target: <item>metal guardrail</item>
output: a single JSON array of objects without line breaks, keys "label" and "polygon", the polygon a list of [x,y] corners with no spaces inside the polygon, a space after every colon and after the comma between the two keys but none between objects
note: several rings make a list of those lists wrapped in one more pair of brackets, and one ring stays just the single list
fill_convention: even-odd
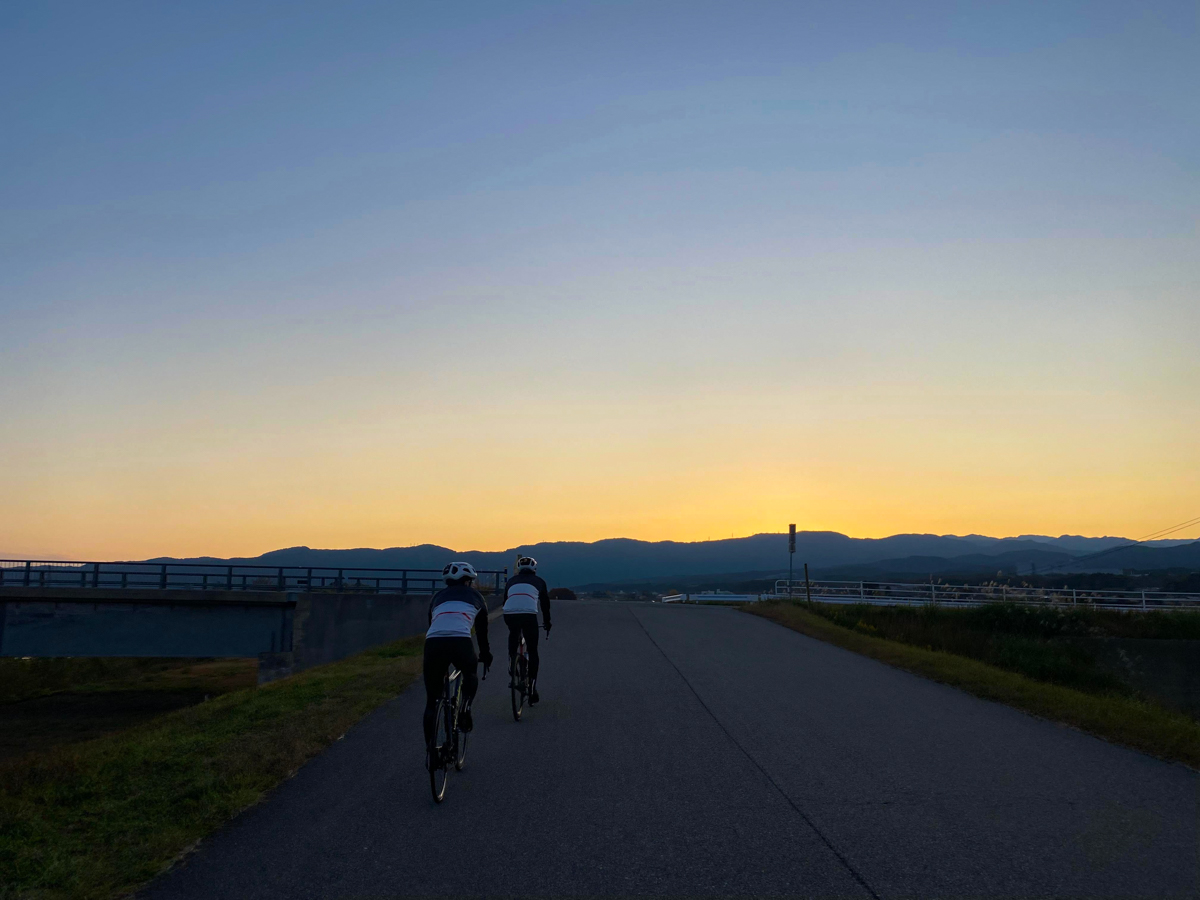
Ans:
[{"label": "metal guardrail", "polygon": [[[857,581],[808,581],[807,594],[814,601],[837,603],[866,603],[878,605],[919,605],[933,603],[952,605],[976,605],[1000,602],[1043,605],[1054,604],[1133,610],[1200,609],[1200,593],[1167,592],[1154,590],[1136,591],[1016,587],[1005,585],[981,585],[915,584]],[[790,583],[785,579],[776,582],[774,597],[806,598],[806,582],[794,580]]]},{"label": "metal guardrail", "polygon": [[684,592],[660,597],[660,602],[665,603],[720,604],[736,604],[748,602],[755,602],[765,599],[769,599],[773,596],[769,594],[739,594],[723,591],[703,591],[701,592]]},{"label": "metal guardrail", "polygon": [[[444,586],[441,569],[419,569],[274,566],[230,564],[0,560],[0,587],[211,590],[234,591],[330,591],[369,592],[385,594],[431,593]],[[500,592],[507,577],[505,570],[480,570],[477,587],[484,592]]]}]

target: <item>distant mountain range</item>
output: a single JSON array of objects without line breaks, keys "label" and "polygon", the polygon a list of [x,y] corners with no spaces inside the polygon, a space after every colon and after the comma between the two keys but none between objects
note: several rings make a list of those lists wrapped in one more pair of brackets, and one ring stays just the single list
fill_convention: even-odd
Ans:
[{"label": "distant mountain range", "polygon": [[[434,545],[373,549],[326,550],[296,547],[272,551],[254,558],[158,558],[149,562],[211,562],[281,566],[326,566],[350,568],[439,568],[452,559],[467,560],[480,569],[511,569],[517,554],[527,554],[539,559],[540,571],[552,585],[571,586],[657,581],[677,577],[729,573],[771,577],[787,573],[787,534],[761,534],[748,537],[688,543],[612,539],[593,542],[545,542],[497,552],[457,551]],[[1107,571],[1200,568],[1200,542],[1159,541],[1133,546],[1126,538],[1022,535],[1014,538],[904,534],[876,539],[858,539],[834,532],[798,532],[795,567],[808,563],[812,573],[824,577],[874,577],[878,573],[908,573],[921,577],[944,572],[1029,572],[1034,565],[1038,571]]]},{"label": "distant mountain range", "polygon": [[1148,571],[1178,569],[1200,570],[1200,540],[1176,546],[1154,546],[1140,545],[1115,548],[1105,552],[1078,556],[1063,564],[1060,571],[1067,572],[1107,571],[1119,572],[1125,570]]}]

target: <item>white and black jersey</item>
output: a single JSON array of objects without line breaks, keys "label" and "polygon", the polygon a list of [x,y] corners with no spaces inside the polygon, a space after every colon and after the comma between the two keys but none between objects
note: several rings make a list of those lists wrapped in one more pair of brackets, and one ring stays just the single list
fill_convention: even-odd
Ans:
[{"label": "white and black jersey", "polygon": [[488,611],[483,595],[468,585],[450,585],[433,596],[430,606],[427,638],[454,637],[471,637],[473,632],[478,638],[481,651],[488,651]]},{"label": "white and black jersey", "polygon": [[525,614],[537,615],[540,609],[543,627],[550,626],[550,606],[546,582],[536,574],[528,572],[518,572],[506,582],[504,610],[505,615]]}]

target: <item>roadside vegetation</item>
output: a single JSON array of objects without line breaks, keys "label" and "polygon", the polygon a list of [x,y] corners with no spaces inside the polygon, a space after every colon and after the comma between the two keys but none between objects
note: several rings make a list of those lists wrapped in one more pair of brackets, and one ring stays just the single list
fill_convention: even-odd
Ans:
[{"label": "roadside vegetation", "polygon": [[1200,616],[1194,613],[1134,614],[997,604],[963,610],[936,607],[893,607],[770,601],[748,605],[744,608],[800,632],[967,691],[1156,755],[1200,769],[1200,722],[1135,693],[1125,682],[1099,667],[1086,648],[1067,638],[1097,636],[1199,638]]},{"label": "roadside vegetation", "polygon": [[401,692],[420,672],[422,638],[399,641],[262,686],[242,687],[117,733],[0,762],[0,898],[106,898],[122,896],[154,877],[190,846],[260,798],[342,734],[363,715]]},{"label": "roadside vegetation", "polygon": [[998,603],[966,608],[952,608],[935,605],[907,606],[851,605],[812,603],[810,610],[839,625],[878,637],[965,656],[1040,680],[1098,693],[1132,694],[1132,690],[1123,679],[1099,666],[1085,639],[1099,637],[1162,639],[1167,638],[1200,639],[1200,614],[1189,612],[1132,613],[1076,607]]}]

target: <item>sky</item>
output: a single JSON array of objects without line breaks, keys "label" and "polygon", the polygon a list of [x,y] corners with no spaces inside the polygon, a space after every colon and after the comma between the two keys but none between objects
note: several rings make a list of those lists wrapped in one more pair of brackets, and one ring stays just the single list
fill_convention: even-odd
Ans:
[{"label": "sky", "polygon": [[457,549],[500,549],[543,540],[702,540],[798,527],[868,537],[902,532],[1140,536],[1200,515],[1200,63],[1196,3],[689,3],[7,3],[0,17],[0,554],[88,558],[255,554],[283,546],[348,547],[437,543]]}]

